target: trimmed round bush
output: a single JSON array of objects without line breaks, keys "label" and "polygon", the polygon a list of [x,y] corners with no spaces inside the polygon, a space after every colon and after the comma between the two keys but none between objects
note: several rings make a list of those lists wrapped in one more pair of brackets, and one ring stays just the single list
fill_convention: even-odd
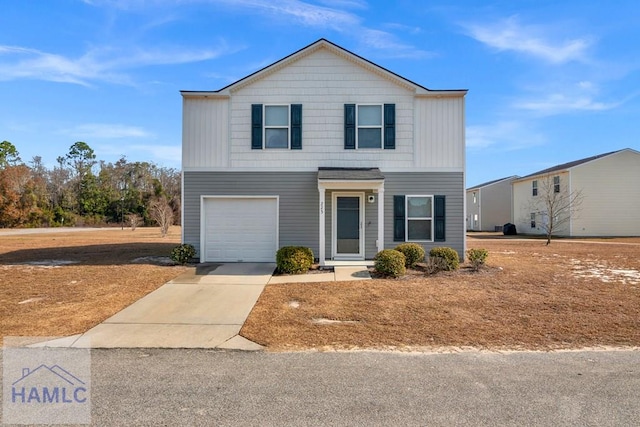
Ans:
[{"label": "trimmed round bush", "polygon": [[170,255],[171,260],[175,262],[183,265],[187,263],[190,259],[194,257],[196,253],[194,246],[190,244],[182,244],[173,248]]},{"label": "trimmed round bush", "polygon": [[475,248],[467,250],[467,257],[472,266],[473,269],[477,271],[484,265],[488,256],[488,250],[480,248],[476,249]]},{"label": "trimmed round bush", "polygon": [[405,263],[407,262],[404,254],[396,250],[386,249],[377,253],[374,258],[374,267],[376,272],[382,275],[389,276],[396,278],[402,276],[406,273]]},{"label": "trimmed round bush", "polygon": [[395,247],[395,250],[400,252],[405,255],[406,260],[405,265],[406,268],[412,268],[419,262],[424,261],[425,257],[425,252],[424,248],[420,245],[416,243],[403,243]]},{"label": "trimmed round bush", "polygon": [[435,247],[430,250],[429,255],[430,258],[441,258],[445,261],[446,265],[446,269],[444,270],[450,271],[458,269],[459,265],[459,258],[458,254],[454,249],[447,247]]},{"label": "trimmed round bush", "polygon": [[313,264],[314,260],[314,254],[310,248],[299,246],[284,246],[277,251],[276,256],[276,261],[278,272],[285,274],[302,274],[307,272]]}]

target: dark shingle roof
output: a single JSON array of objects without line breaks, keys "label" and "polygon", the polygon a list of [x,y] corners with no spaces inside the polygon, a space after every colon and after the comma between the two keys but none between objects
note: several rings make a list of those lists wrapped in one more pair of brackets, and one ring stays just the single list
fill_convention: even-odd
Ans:
[{"label": "dark shingle roof", "polygon": [[473,189],[481,188],[498,182],[509,179],[515,179],[520,178],[516,175],[512,176],[511,176],[498,179],[483,183],[482,184],[470,187],[467,188],[467,191]]},{"label": "dark shingle roof", "polygon": [[558,165],[542,170],[532,173],[521,178],[523,179],[539,175],[544,175],[555,172],[564,170],[586,163],[624,150],[617,150],[610,152],[606,153],[597,155],[582,159],[573,161]]},{"label": "dark shingle roof", "polygon": [[379,168],[344,168],[320,167],[318,170],[318,179],[321,180],[383,180],[384,176],[381,172]]}]

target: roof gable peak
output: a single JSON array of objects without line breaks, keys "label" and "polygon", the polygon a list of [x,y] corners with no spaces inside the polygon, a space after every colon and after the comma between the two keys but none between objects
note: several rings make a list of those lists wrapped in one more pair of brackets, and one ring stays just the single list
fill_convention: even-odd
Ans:
[{"label": "roof gable peak", "polygon": [[457,90],[431,90],[401,76],[354,53],[324,38],[321,38],[316,41],[261,69],[216,91],[180,91],[185,96],[228,96],[232,93],[251,84],[256,81],[282,69],[293,63],[318,51],[324,49],[365,69],[370,72],[376,73],[397,84],[402,86],[418,95],[427,96],[465,96],[467,89]]}]

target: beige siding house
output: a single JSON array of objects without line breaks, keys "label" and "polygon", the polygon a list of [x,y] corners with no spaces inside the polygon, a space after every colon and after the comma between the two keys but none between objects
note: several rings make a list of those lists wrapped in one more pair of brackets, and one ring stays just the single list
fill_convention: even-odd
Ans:
[{"label": "beige siding house", "polygon": [[554,194],[560,200],[568,201],[577,194],[577,199],[555,219],[560,225],[554,234],[560,236],[640,236],[640,152],[628,148],[567,163],[543,170],[513,181],[513,217],[518,233],[531,234],[545,234],[545,227],[550,220],[544,198]]},{"label": "beige siding house", "polygon": [[512,176],[495,180],[471,187],[466,190],[466,195],[467,217],[466,222],[468,231],[501,231],[504,224],[512,222],[512,182],[519,177]]}]

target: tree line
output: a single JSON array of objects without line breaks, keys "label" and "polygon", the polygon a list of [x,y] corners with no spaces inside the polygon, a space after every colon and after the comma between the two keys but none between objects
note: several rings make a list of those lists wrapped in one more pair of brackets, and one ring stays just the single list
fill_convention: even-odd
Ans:
[{"label": "tree line", "polygon": [[0,228],[15,227],[44,227],[125,224],[134,228],[138,225],[160,225],[164,227],[180,221],[181,178],[179,170],[159,166],[150,162],[128,162],[124,156],[114,163],[107,163],[97,159],[93,149],[85,142],[76,142],[70,146],[68,153],[58,157],[53,168],[47,168],[39,155],[27,163],[23,162],[15,145],[8,141],[2,141],[0,145]]}]

